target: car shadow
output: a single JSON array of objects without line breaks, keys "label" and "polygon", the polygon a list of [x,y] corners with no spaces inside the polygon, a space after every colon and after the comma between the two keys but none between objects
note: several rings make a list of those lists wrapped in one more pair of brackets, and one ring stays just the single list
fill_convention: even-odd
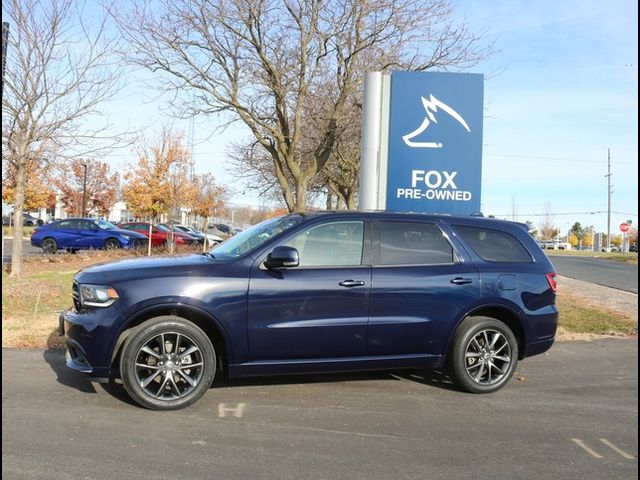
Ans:
[{"label": "car shadow", "polygon": [[[460,391],[447,375],[443,372],[438,370],[391,370],[383,371],[346,372],[316,374],[306,374],[248,377],[229,379],[224,372],[219,372],[210,388],[231,388],[257,386],[333,383],[344,382],[381,380],[396,381],[409,381],[447,390]],[[64,338],[59,336],[57,328],[52,330],[47,340],[47,348],[43,354],[43,358],[55,374],[59,383],[85,393],[97,393],[94,384],[98,384],[101,389],[114,398],[134,407],[139,407],[130,397],[119,379],[113,379],[106,382],[96,382],[83,374],[66,367],[64,344]]]},{"label": "car shadow", "polygon": [[43,358],[57,376],[57,381],[63,385],[73,388],[86,393],[97,393],[91,381],[82,374],[71,369],[66,366],[64,344],[64,339],[59,334],[59,330],[55,327],[47,338],[47,347],[43,354]]},{"label": "car shadow", "polygon": [[117,399],[134,406],[138,406],[129,396],[119,380],[111,380],[103,382],[99,382],[81,373],[68,368],[66,365],[64,345],[64,337],[59,336],[57,327],[50,334],[47,340],[47,348],[43,354],[43,358],[56,375],[58,383],[85,393],[97,393],[95,384],[99,385],[105,392]]},{"label": "car shadow", "polygon": [[410,381],[441,389],[456,391],[461,391],[445,373],[439,370],[411,370],[372,371],[360,372],[346,372],[319,374],[303,374],[237,378],[229,379],[224,375],[217,375],[211,388],[227,388],[254,386],[287,385],[296,384],[312,384],[363,381],[380,380]]},{"label": "car shadow", "polygon": [[418,370],[414,371],[410,370],[406,370],[394,373],[400,378],[433,387],[451,391],[463,392],[444,371],[440,370]]}]

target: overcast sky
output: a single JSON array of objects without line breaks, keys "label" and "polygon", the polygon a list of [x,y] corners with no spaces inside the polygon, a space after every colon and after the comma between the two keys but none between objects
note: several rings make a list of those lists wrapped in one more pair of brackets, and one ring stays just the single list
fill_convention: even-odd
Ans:
[{"label": "overcast sky", "polygon": [[[638,55],[637,6],[634,0],[598,1],[574,0],[567,1],[461,0],[456,3],[460,17],[465,17],[474,30],[487,29],[487,35],[496,42],[496,54],[470,71],[485,74],[485,101],[482,209],[484,213],[511,218],[515,210],[518,220],[540,223],[546,201],[550,202],[556,224],[565,232],[574,221],[606,231],[607,189],[607,149],[611,148],[613,196],[612,232],[622,220],[631,219],[637,226],[638,128]],[[197,172],[212,171],[220,181],[232,188],[231,203],[259,205],[261,200],[240,185],[237,178],[229,172],[226,151],[230,142],[248,135],[241,127],[233,127],[206,140],[216,124],[212,119],[195,121],[195,155]],[[160,103],[148,94],[148,86],[140,81],[124,101],[108,108],[121,124],[159,126],[162,116],[158,111]],[[133,158],[125,151],[111,155],[112,162],[119,165]],[[189,122],[176,124],[188,133]]]}]

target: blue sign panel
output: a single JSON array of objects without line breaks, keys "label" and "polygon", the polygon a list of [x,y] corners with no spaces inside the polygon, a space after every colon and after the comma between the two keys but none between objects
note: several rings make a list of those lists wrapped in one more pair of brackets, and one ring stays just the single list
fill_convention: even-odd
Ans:
[{"label": "blue sign panel", "polygon": [[386,202],[386,210],[455,214],[466,215],[480,211],[482,143],[483,99],[483,74],[469,74],[421,72],[392,72],[391,79],[390,115]]}]

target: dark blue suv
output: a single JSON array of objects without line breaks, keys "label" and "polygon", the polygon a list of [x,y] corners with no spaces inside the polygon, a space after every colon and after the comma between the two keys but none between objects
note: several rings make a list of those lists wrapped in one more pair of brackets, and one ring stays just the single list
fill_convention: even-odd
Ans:
[{"label": "dark blue suv", "polygon": [[76,275],[73,284],[74,308],[61,315],[61,327],[67,339],[67,365],[92,377],[120,377],[128,393],[138,404],[151,409],[178,409],[194,402],[209,389],[217,372],[224,371],[229,377],[373,369],[444,368],[463,390],[479,393],[493,392],[505,385],[515,370],[518,360],[547,351],[554,341],[557,319],[555,269],[522,224],[483,218],[373,212],[316,212],[272,218],[231,238],[205,254],[168,258],[125,260],[86,268]]}]

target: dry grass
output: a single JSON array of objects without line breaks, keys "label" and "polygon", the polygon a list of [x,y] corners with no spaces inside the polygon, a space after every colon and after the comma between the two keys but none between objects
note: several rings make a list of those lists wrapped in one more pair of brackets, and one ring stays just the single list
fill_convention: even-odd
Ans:
[{"label": "dry grass", "polygon": [[580,251],[574,250],[542,250],[549,256],[578,256],[596,258],[607,260],[615,261],[623,263],[638,264],[638,253],[634,252],[625,253],[615,252],[609,252],[611,253],[603,252]]},{"label": "dry grass", "polygon": [[[46,257],[25,258],[24,268],[25,274],[21,279],[12,278],[3,270],[2,275],[2,347],[38,348],[54,348],[63,346],[63,340],[57,334],[59,312],[72,307],[71,288],[74,273],[87,266],[107,261],[138,256],[143,257],[146,252],[117,251],[98,251],[84,251],[74,255],[65,254]],[[188,253],[188,250],[182,250],[178,253]],[[156,255],[164,252],[154,251]]]},{"label": "dry grass", "polygon": [[70,307],[71,302],[70,289],[72,278],[75,270],[69,271],[36,273],[28,275],[21,279],[12,279],[3,271],[2,276],[2,347],[53,347],[62,345],[62,340],[55,335],[50,337],[58,325],[58,312]]}]

